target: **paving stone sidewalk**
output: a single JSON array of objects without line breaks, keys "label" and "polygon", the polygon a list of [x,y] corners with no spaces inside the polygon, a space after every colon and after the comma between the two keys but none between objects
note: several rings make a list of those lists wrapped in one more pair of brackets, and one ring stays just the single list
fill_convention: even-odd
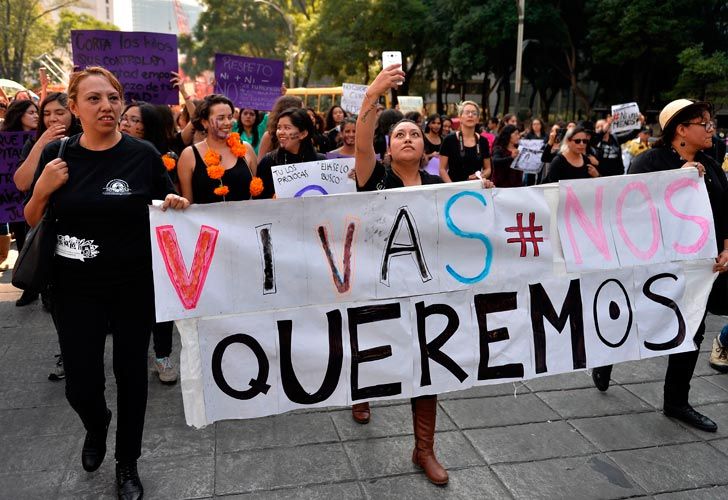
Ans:
[{"label": "paving stone sidewalk", "polygon": [[[162,386],[150,372],[149,400],[140,472],[148,499],[228,498],[235,499],[343,498],[412,498],[589,498],[728,499],[728,375],[720,375],[707,366],[708,347],[725,320],[709,316],[706,337],[690,395],[693,404],[720,424],[716,434],[694,431],[662,415],[660,408],[666,357],[616,365],[611,388],[605,394],[595,390],[587,372],[553,376],[517,384],[487,386],[441,396],[436,439],[437,455],[451,473],[448,487],[431,486],[410,461],[413,439],[409,403],[374,404],[371,423],[365,426],[353,423],[348,409],[313,410],[251,420],[224,421],[198,431],[185,425],[180,386]],[[80,467],[80,452],[84,436],[83,428],[64,398],[64,383],[47,381],[58,347],[51,320],[38,303],[20,309],[13,305],[19,294],[10,284],[10,272],[0,274],[0,499],[90,499],[115,498],[113,460],[114,421],[111,428],[109,457],[98,471],[88,474]],[[116,410],[109,341],[107,347],[107,396],[112,412]],[[179,355],[179,341],[175,338],[175,355]]]}]

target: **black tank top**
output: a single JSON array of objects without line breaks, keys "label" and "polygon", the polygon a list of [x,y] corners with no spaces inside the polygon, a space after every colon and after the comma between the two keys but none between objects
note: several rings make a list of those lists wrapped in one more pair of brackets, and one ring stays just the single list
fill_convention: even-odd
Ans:
[{"label": "black tank top", "polygon": [[[215,194],[214,189],[220,186],[220,181],[210,178],[207,173],[207,167],[195,145],[191,145],[195,156],[195,166],[192,177],[192,191],[194,203],[199,204],[204,204],[224,201],[223,197]],[[244,157],[240,157],[234,166],[226,170],[221,180],[223,184],[229,188],[229,192],[225,197],[225,201],[238,201],[250,199],[250,184],[252,177],[250,169]]]}]

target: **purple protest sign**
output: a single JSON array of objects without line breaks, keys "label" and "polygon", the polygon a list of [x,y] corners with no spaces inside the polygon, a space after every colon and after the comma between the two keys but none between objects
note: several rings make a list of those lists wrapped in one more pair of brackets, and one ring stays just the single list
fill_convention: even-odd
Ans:
[{"label": "purple protest sign", "polygon": [[28,132],[0,132],[0,223],[15,222],[24,220],[23,211],[23,204],[24,196],[15,186],[13,179],[13,175],[20,162],[20,157],[23,146],[27,139],[35,135],[34,131]]},{"label": "purple protest sign", "polygon": [[284,65],[283,61],[248,57],[225,54],[215,54],[215,91],[224,94],[239,108],[250,108],[263,111],[271,110],[277,98],[280,97],[283,80]]},{"label": "purple protest sign", "polygon": [[178,72],[177,39],[176,35],[146,32],[130,32],[95,30],[72,30],[71,35],[74,67],[83,68],[90,66],[101,66],[111,71],[123,85],[125,102],[142,101],[157,104],[179,104],[179,91],[170,84],[171,72]]}]

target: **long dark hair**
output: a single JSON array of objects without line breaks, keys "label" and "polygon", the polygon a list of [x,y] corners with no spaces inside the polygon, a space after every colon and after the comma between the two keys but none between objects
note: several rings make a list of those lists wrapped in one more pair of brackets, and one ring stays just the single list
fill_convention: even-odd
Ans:
[{"label": "long dark hair", "polygon": [[22,118],[30,106],[34,106],[38,111],[38,106],[31,100],[14,100],[7,109],[4,122],[2,122],[0,131],[16,132],[23,131]]},{"label": "long dark hair", "polygon": [[[48,94],[41,104],[39,111],[39,123],[37,128],[36,139],[40,137],[47,129],[44,118],[44,113],[46,106],[55,101],[56,101],[64,108],[68,110],[68,94],[61,92],[53,92]],[[82,132],[79,120],[77,119],[75,115],[71,114],[71,123],[68,130],[66,131],[66,135],[70,137],[79,133]]]},{"label": "long dark hair", "polygon": [[510,142],[510,138],[512,134],[518,130],[516,126],[512,125],[506,125],[500,132],[496,138],[494,142],[494,149],[499,148],[503,150],[507,149]]},{"label": "long dark hair", "polygon": [[442,119],[439,114],[435,113],[430,115],[429,115],[426,120],[424,129],[425,133],[429,133],[430,131],[430,125],[432,121],[436,120],[440,120],[441,124],[441,127],[439,132],[438,133],[439,136],[442,136]]},{"label": "long dark hair", "polygon": [[335,128],[338,124],[334,121],[333,114],[334,110],[337,108],[341,109],[344,115],[344,119],[350,115],[339,105],[333,105],[327,113],[325,121],[325,128],[327,131]]},{"label": "long dark hair", "polygon": [[[159,104],[154,106],[162,122],[163,130],[167,146],[166,149],[171,149],[175,142],[176,128],[174,115],[169,106],[163,104]],[[178,154],[182,151],[174,151]]]},{"label": "long dark hair", "polygon": [[243,112],[247,109],[251,109],[255,114],[255,118],[254,122],[252,126],[252,142],[251,144],[254,148],[257,147],[260,141],[260,136],[258,127],[262,120],[262,114],[258,110],[254,110],[251,108],[241,108],[240,111],[237,123],[238,123],[238,131],[242,134],[244,132],[244,128],[242,120]]},{"label": "long dark hair", "polygon": [[[300,140],[300,146],[298,155],[307,160],[315,160],[316,156],[316,152],[313,143],[313,139],[315,132],[314,125],[305,109],[301,108],[288,108],[277,115],[277,122],[284,117],[288,117],[293,125],[301,132],[306,131],[308,135]],[[284,152],[279,145],[275,151],[276,158],[279,158]]]},{"label": "long dark hair", "polygon": [[269,133],[271,144],[271,149],[278,149],[278,142],[276,134],[278,117],[281,112],[290,108],[303,108],[303,101],[299,97],[292,95],[283,95],[278,98],[274,104],[273,108],[270,112],[268,118],[267,132]]}]

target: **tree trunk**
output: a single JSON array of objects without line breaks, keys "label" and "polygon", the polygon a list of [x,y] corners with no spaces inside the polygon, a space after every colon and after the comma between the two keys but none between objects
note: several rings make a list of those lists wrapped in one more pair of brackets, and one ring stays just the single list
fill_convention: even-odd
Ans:
[{"label": "tree trunk", "polygon": [[504,73],[502,83],[504,94],[503,113],[504,115],[509,113],[510,105],[511,92],[510,77],[510,71],[506,70]]},{"label": "tree trunk", "polygon": [[441,73],[438,69],[436,72],[436,112],[439,114],[444,114],[445,110],[443,102],[443,96],[442,96],[444,80]]},{"label": "tree trunk", "polygon": [[490,81],[487,74],[483,79],[481,87],[481,107],[484,114],[484,118],[489,118],[490,114],[489,105],[490,85]]}]

